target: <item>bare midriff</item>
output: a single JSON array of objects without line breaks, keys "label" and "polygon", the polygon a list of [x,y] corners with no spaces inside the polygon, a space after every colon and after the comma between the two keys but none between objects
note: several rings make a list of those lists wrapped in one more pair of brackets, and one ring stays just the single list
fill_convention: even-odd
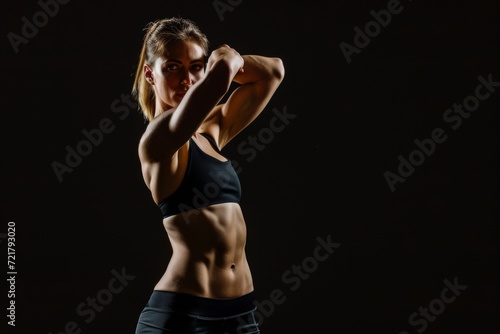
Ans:
[{"label": "bare midriff", "polygon": [[222,203],[181,213],[164,219],[163,222],[172,246],[172,254],[165,273],[155,287],[156,290],[172,291],[186,293],[209,298],[229,298],[238,297],[253,291],[253,285],[251,273],[245,253],[246,239],[246,224],[240,206],[236,203]]}]

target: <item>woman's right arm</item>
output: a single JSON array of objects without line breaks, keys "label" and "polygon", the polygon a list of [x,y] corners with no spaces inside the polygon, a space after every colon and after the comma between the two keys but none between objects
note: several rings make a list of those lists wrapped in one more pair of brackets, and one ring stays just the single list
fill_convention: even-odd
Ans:
[{"label": "woman's right arm", "polygon": [[210,56],[208,61],[205,75],[188,90],[178,107],[172,112],[164,112],[149,123],[139,142],[138,152],[144,181],[152,193],[153,199],[157,202],[162,198],[175,189],[182,179],[182,172],[187,160],[187,153],[186,144],[188,140],[199,127],[211,111],[226,94],[236,74],[241,71],[244,62],[242,57],[234,50],[225,45],[213,51]]},{"label": "woman's right arm", "polygon": [[157,162],[172,158],[181,146],[185,144],[199,127],[213,108],[217,105],[227,92],[235,76],[243,67],[243,58],[233,49],[226,45],[222,46],[212,52],[208,60],[205,76],[188,90],[178,107],[172,112],[164,112],[150,122],[140,141],[139,148],[140,157],[142,161]]}]

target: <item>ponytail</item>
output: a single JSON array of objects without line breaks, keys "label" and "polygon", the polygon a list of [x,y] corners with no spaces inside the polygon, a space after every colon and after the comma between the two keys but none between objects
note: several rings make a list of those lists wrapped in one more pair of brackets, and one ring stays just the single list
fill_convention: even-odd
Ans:
[{"label": "ponytail", "polygon": [[151,33],[157,27],[157,22],[153,22],[148,24],[145,29],[147,31],[144,37],[143,43],[141,51],[133,85],[132,93],[139,104],[139,108],[142,112],[144,117],[147,121],[151,121],[154,117],[155,107],[155,98],[153,88],[146,79],[144,75],[144,65],[147,64],[147,52],[148,44]]}]

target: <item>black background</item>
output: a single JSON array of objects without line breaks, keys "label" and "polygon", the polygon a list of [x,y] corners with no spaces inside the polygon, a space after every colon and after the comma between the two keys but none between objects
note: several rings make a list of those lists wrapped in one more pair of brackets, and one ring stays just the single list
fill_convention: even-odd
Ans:
[{"label": "black background", "polygon": [[[38,31],[15,49],[7,34],[22,35],[24,16],[30,23],[42,8],[37,1],[11,2],[2,12],[2,84],[1,245],[4,271],[7,278],[7,222],[15,222],[16,327],[8,326],[5,314],[1,325],[11,333],[65,333],[65,326],[74,320],[79,333],[134,333],[137,318],[168,261],[171,250],[159,214],[142,179],[137,154],[137,142],[146,125],[137,110],[120,101],[130,93],[145,24],[154,19],[179,15],[195,20],[210,39],[212,48],[225,42],[243,54],[254,53],[282,57],[287,76],[262,115],[224,150],[226,155],[240,164],[243,191],[242,205],[248,224],[247,252],[259,301],[262,333],[429,333],[499,333],[498,249],[498,88],[456,129],[442,119],[446,110],[475,94],[479,75],[499,83],[500,10],[497,1],[401,1],[402,8],[348,64],[339,45],[342,41],[354,45],[355,26],[362,28],[373,18],[369,11],[386,9],[389,1],[220,1],[231,8],[218,14],[213,1],[145,1],[111,2],[74,0],[59,6],[52,17],[39,24]],[[442,128],[448,139],[435,145],[434,151],[392,192],[383,174],[387,171],[398,173],[399,155],[407,159],[417,148],[414,139],[425,140],[438,128]],[[71,171],[58,178],[52,166],[54,162],[65,164],[68,146],[74,149],[86,138],[81,131],[95,129],[107,117],[114,127]],[[411,314],[425,307],[438,307],[446,280],[467,287],[424,327],[421,315],[419,325],[408,322]],[[324,261],[313,260],[319,237],[341,245]],[[129,275],[126,287],[113,294],[107,292],[114,270]],[[93,314],[77,312],[78,305],[98,296],[105,305]],[[259,137],[262,147],[252,159],[237,147],[248,144],[250,135]],[[277,114],[285,112],[296,117],[278,131],[270,130]],[[307,268],[308,276],[286,273],[295,265]],[[282,303],[271,303],[271,293],[277,289],[283,292]],[[0,295],[8,304],[6,285]]]}]

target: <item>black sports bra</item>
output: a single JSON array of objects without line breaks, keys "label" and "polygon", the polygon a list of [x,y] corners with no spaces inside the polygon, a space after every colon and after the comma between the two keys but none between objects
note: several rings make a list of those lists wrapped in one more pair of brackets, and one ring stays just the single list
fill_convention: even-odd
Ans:
[{"label": "black sports bra", "polygon": [[[234,202],[239,203],[241,198],[241,185],[237,174],[230,161],[221,161],[203,151],[191,137],[190,139],[189,154],[187,168],[180,186],[169,196],[160,202],[159,206],[164,218],[177,214],[219,203]],[[205,133],[201,133],[210,143],[218,153],[221,153],[212,137]]]}]

